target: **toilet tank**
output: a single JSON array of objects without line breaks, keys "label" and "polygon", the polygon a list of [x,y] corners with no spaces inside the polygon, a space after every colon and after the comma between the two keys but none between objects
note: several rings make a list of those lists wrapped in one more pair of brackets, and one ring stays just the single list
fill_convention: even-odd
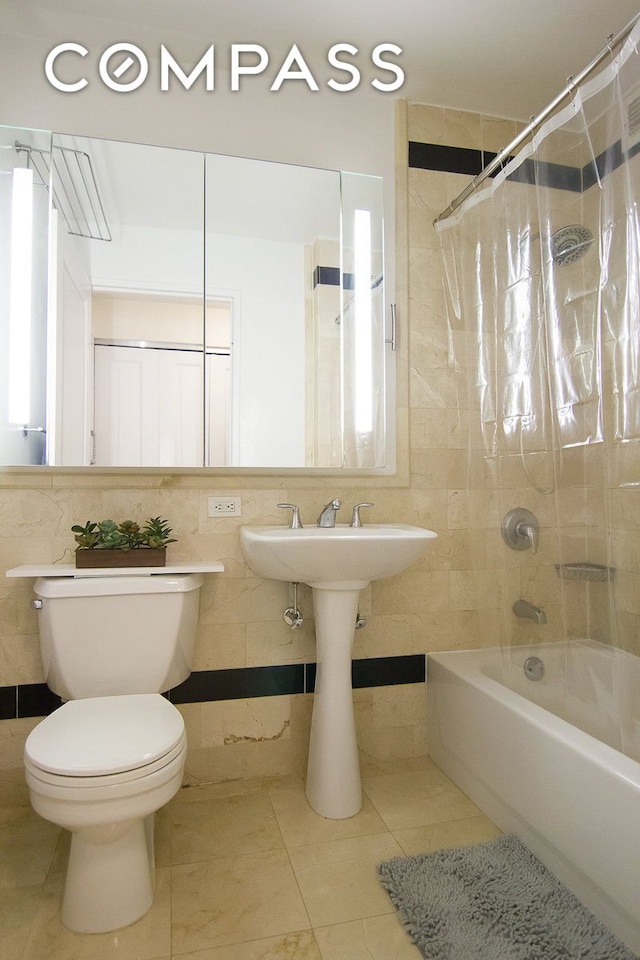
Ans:
[{"label": "toilet tank", "polygon": [[38,578],[33,590],[42,603],[38,614],[42,658],[47,685],[64,700],[124,694],[164,692],[185,680],[191,673],[199,608],[199,596],[204,577],[200,574]]}]

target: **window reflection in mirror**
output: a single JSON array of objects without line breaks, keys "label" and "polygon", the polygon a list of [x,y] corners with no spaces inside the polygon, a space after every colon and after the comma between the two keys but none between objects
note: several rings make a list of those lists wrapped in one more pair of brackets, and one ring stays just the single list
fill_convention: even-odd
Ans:
[{"label": "window reflection in mirror", "polygon": [[[22,355],[23,383],[31,383],[30,411],[11,411],[7,390],[0,403],[1,463],[140,467],[380,467],[384,465],[384,312],[382,249],[382,184],[378,178],[159,147],[4,129],[1,188],[0,226],[4,250],[13,246],[15,168],[30,168],[40,196],[31,212],[31,304],[19,309],[32,313],[27,348],[14,302],[25,281],[14,281],[10,257],[1,266],[15,292],[0,303],[3,357]],[[52,242],[47,276],[46,243],[49,229]]]}]

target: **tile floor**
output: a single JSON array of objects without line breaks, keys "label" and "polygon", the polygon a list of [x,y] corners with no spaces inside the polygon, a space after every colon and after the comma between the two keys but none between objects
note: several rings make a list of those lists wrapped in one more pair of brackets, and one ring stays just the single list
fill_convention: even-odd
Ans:
[{"label": "tile floor", "polygon": [[420,955],[399,924],[389,898],[378,883],[375,864],[387,858],[490,839],[500,832],[430,760],[422,758],[366,765],[363,770],[364,803],[360,814],[347,820],[329,821],[315,814],[305,801],[303,780],[292,778],[232,782],[183,789],[157,816],[157,890],[153,909],[140,921],[116,933],[86,936],[71,933],[62,926],[58,915],[69,835],[40,819],[30,808],[20,770],[1,779],[0,888],[0,954],[7,960],[230,960],[417,960]]}]

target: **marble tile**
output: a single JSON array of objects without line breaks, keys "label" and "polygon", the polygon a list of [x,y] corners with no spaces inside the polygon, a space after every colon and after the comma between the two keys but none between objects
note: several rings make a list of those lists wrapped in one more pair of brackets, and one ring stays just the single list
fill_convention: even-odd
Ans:
[{"label": "marble tile", "polygon": [[192,785],[184,784],[165,809],[170,809],[174,804],[191,803],[199,803],[204,800],[232,797],[261,792],[266,786],[265,781],[261,779],[231,779],[221,782],[214,782]]},{"label": "marble tile", "polygon": [[30,803],[29,792],[25,780],[23,767],[19,766],[14,768],[0,770],[0,826],[30,819],[38,818]]},{"label": "marble tile", "polygon": [[464,793],[441,771],[425,758],[423,771],[413,773],[381,776],[366,776],[363,780],[363,787],[390,831],[467,818],[479,815],[480,811]]},{"label": "marble tile", "polygon": [[[290,737],[291,696],[274,696],[254,697],[249,700],[231,700],[221,701],[217,704],[205,704],[206,707],[219,706],[222,716],[222,735],[224,744],[249,743],[272,741]],[[216,744],[214,739],[209,740],[205,739],[204,709],[203,712],[203,745]]]},{"label": "marble tile", "polygon": [[167,816],[170,824],[171,842],[171,863],[180,864],[218,858],[225,858],[264,851],[282,849],[284,844],[269,798],[262,792],[194,803],[190,802],[172,804]]},{"label": "marble tile", "polygon": [[171,907],[170,870],[166,868],[156,870],[156,889],[154,902],[148,913],[134,924],[111,933],[97,934],[80,934],[69,931],[62,924],[60,915],[63,884],[63,877],[57,877],[46,885],[21,960],[127,960],[167,960],[170,956],[170,925]]},{"label": "marble tile", "polygon": [[0,888],[32,885],[44,883],[53,859],[61,828],[37,817],[8,825],[4,824],[0,838]]},{"label": "marble tile", "polygon": [[241,780],[251,775],[248,770],[246,759],[242,749],[243,745],[232,747],[223,746],[201,747],[190,744],[185,768],[184,781],[189,786],[207,785],[216,782]]},{"label": "marble tile", "polygon": [[323,960],[324,955],[320,952],[313,930],[304,930],[297,932],[220,947],[180,954],[179,960]]},{"label": "marble tile", "polygon": [[43,888],[42,884],[2,890],[0,901],[1,905],[0,914],[0,951],[7,960],[13,960],[22,957],[37,910]]},{"label": "marble tile", "polygon": [[487,817],[482,815],[459,820],[451,821],[412,828],[399,829],[394,831],[394,836],[406,854],[411,856],[421,853],[428,853],[436,850],[475,844],[491,840],[499,836],[501,832]]},{"label": "marble tile", "polygon": [[385,825],[367,798],[363,797],[363,807],[356,816],[339,820],[328,819],[321,816],[312,809],[305,796],[305,785],[303,779],[292,779],[272,787],[268,792],[287,848],[306,844],[380,833],[385,830]]},{"label": "marble tile", "polygon": [[445,112],[443,108],[413,103],[408,103],[407,109],[408,117],[408,136],[410,140],[438,143],[445,142]]},{"label": "marble tile", "polygon": [[286,851],[270,851],[248,856],[220,859],[172,867],[173,887],[173,952],[178,954],[309,929],[310,922]]},{"label": "marble tile", "polygon": [[198,626],[195,651],[195,658],[193,666],[194,671],[206,670],[240,668],[251,664],[247,661],[247,628],[245,624],[231,624],[227,623],[222,626]]},{"label": "marble tile", "polygon": [[378,880],[377,863],[402,854],[402,849],[388,832],[374,835],[344,839],[289,848],[289,854],[302,895],[314,927],[379,915],[393,912],[394,908]]},{"label": "marble tile", "polygon": [[[299,628],[291,631],[282,620],[278,622],[250,623],[246,625],[246,666],[260,666],[281,663],[309,662],[315,660],[315,646],[313,608],[309,589],[301,585],[298,592],[298,606],[304,618],[304,624]],[[287,604],[292,603],[292,596]]]},{"label": "marble tile", "polygon": [[65,829],[61,829],[59,833],[59,837],[47,875],[48,882],[57,876],[62,876],[66,873],[71,843],[71,833]]},{"label": "marble tile", "polygon": [[353,921],[316,928],[315,933],[320,949],[322,960],[419,960],[420,954],[395,914],[371,917]]},{"label": "marble tile", "polygon": [[247,776],[256,777],[276,777],[280,775],[287,774],[302,776],[306,770],[308,754],[308,736],[304,738],[292,737],[274,740],[243,743],[235,747],[224,749],[242,749],[245,754]]},{"label": "marble tile", "polygon": [[480,115],[472,112],[450,109],[446,108],[445,113],[445,134],[447,146],[460,146],[475,149],[481,149],[481,136]]},{"label": "marble tile", "polygon": [[39,723],[41,718],[21,718],[1,721],[0,724],[0,771],[22,769],[24,746],[27,736],[35,726]]}]

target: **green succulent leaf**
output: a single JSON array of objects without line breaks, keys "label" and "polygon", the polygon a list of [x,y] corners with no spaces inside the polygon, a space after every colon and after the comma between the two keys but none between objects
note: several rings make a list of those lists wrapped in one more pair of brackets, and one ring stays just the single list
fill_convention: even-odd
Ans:
[{"label": "green succulent leaf", "polygon": [[127,520],[117,523],[111,519],[96,521],[88,521],[83,525],[75,524],[71,527],[75,541],[80,549],[115,550],[125,550],[141,548],[165,548],[168,543],[177,542],[171,535],[172,529],[166,519],[160,516],[147,519],[143,527],[133,520]]}]

